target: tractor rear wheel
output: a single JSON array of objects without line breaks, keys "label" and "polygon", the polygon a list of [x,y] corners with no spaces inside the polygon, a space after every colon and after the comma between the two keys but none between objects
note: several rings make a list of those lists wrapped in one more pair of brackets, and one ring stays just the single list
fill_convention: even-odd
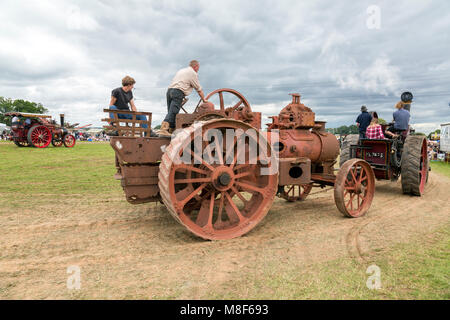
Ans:
[{"label": "tractor rear wheel", "polygon": [[357,134],[351,134],[346,136],[342,143],[340,155],[340,167],[348,160],[350,159],[350,146],[358,144],[359,140],[359,135]]},{"label": "tractor rear wheel", "polygon": [[420,196],[423,194],[428,176],[428,166],[427,145],[426,136],[408,135],[404,144],[401,165],[401,176],[402,190],[404,194],[410,194]]},{"label": "tractor rear wheel", "polygon": [[361,159],[350,159],[343,164],[337,175],[334,187],[334,194],[336,206],[345,216],[355,218],[364,215],[370,207],[374,196],[375,188],[375,178],[374,173],[369,163]]},{"label": "tractor rear wheel", "polygon": [[[265,217],[271,206],[277,190],[278,180],[278,172],[274,170],[275,154],[266,139],[258,134],[253,138],[248,135],[249,129],[260,132],[244,122],[230,119],[217,119],[204,122],[197,122],[179,132],[165,149],[159,168],[159,189],[162,200],[171,215],[188,230],[201,238],[213,240],[229,239],[238,237],[250,231]],[[252,146],[268,150],[269,156],[252,154]],[[203,141],[209,134],[213,134],[214,140]]]},{"label": "tractor rear wheel", "polygon": [[45,126],[41,125],[37,125],[29,129],[27,137],[28,141],[29,144],[34,147],[41,148],[45,148],[50,144],[52,139],[52,135],[50,129]]}]

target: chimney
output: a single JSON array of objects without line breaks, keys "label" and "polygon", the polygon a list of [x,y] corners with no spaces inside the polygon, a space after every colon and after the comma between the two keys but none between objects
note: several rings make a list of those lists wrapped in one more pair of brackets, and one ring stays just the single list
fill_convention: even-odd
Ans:
[{"label": "chimney", "polygon": [[60,114],[61,127],[64,128],[64,114]]}]

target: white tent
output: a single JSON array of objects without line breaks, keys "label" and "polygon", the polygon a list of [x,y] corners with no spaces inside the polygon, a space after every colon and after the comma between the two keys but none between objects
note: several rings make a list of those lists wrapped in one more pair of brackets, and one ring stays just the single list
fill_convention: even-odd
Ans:
[{"label": "white tent", "polygon": [[10,129],[10,127],[5,124],[1,123],[0,124],[0,131],[1,133],[4,129],[5,130],[9,131]]}]

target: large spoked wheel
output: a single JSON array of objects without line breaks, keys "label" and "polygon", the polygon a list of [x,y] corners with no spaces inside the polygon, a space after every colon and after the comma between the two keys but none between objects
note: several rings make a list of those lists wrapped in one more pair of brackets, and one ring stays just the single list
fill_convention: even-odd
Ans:
[{"label": "large spoked wheel", "polygon": [[[262,136],[247,134],[251,132],[258,133],[258,130],[243,122],[229,119],[218,119],[204,122],[197,122],[177,134],[166,149],[161,161],[159,175],[159,187],[162,200],[173,217],[190,231],[201,238],[213,240],[230,239],[243,235],[252,229],[264,218],[271,206],[277,190],[278,173],[275,169],[275,155],[269,143]],[[269,151],[267,156],[253,153],[255,147]],[[204,142],[202,137],[209,137]]]},{"label": "large spoked wheel", "polygon": [[405,141],[401,162],[401,180],[403,193],[421,196],[424,192],[426,183],[427,183],[429,165],[427,153],[427,145],[426,138],[422,136],[409,135]]},{"label": "large spoked wheel", "polygon": [[75,137],[71,134],[66,134],[65,136],[64,134],[63,140],[65,147],[66,147],[70,148],[75,146],[76,141]]},{"label": "large spoked wheel", "polygon": [[58,139],[53,138],[51,143],[53,143],[51,144],[55,147],[60,147],[63,145],[63,141],[64,140]]},{"label": "large spoked wheel", "polygon": [[[215,96],[217,95],[219,99],[219,105],[221,111],[229,110],[228,112],[241,107],[244,107],[251,111],[250,105],[243,95],[237,91],[232,89],[227,88],[218,89],[213,91],[207,95],[206,100],[214,100]],[[233,104],[226,108],[225,104],[229,101],[233,100]],[[226,95],[232,98],[230,100]]]},{"label": "large spoked wheel", "polygon": [[301,201],[306,199],[312,188],[312,184],[306,184],[304,185],[291,185],[283,186],[283,190],[280,194],[280,198],[281,197],[289,202]]},{"label": "large spoked wheel", "polygon": [[50,144],[52,139],[52,135],[50,129],[42,125],[38,125],[33,127],[28,131],[27,139],[28,137],[28,142],[31,146],[39,148],[45,148]]},{"label": "large spoked wheel", "polygon": [[343,164],[337,175],[334,188],[334,195],[337,208],[346,216],[354,218],[364,215],[370,207],[374,196],[375,186],[375,178],[374,173],[370,165],[366,161],[359,159],[350,159]]}]

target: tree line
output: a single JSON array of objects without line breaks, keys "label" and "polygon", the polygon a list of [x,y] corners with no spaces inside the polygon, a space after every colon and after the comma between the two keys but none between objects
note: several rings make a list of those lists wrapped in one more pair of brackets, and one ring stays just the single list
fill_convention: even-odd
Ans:
[{"label": "tree line", "polygon": [[7,117],[3,114],[10,112],[17,112],[32,113],[41,114],[49,112],[42,104],[21,99],[14,100],[9,98],[5,98],[0,96],[0,123],[4,123],[7,125],[11,125],[11,117]]}]

